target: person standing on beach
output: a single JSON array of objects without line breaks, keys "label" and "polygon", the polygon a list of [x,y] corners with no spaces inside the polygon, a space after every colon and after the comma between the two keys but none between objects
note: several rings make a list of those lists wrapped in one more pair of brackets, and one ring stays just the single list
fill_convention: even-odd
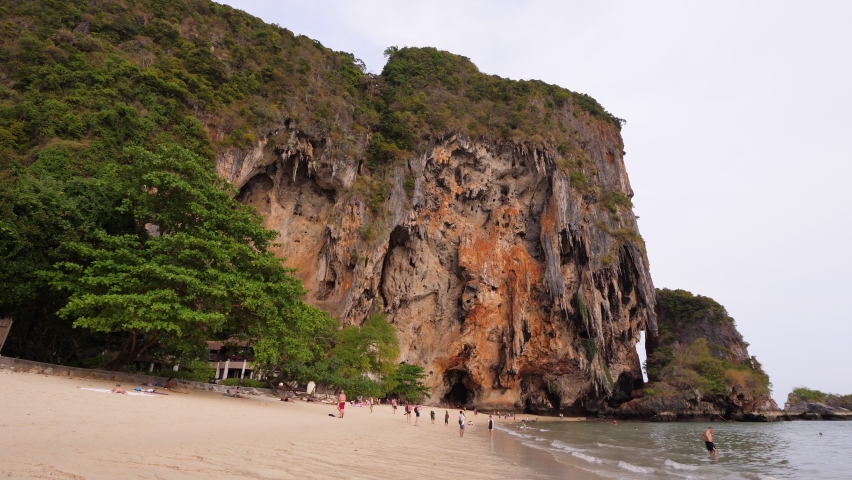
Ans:
[{"label": "person standing on beach", "polygon": [[460,435],[460,438],[464,436],[465,427],[465,423],[466,419],[464,414],[463,411],[460,411],[459,414]]},{"label": "person standing on beach", "polygon": [[396,399],[392,399],[391,401],[392,411],[393,409],[393,414],[395,414],[397,409],[397,401]]},{"label": "person standing on beach", "polygon": [[344,390],[341,390],[338,398],[338,402],[339,418],[343,418],[344,416],[344,412],[346,400],[346,394],[345,396]]},{"label": "person standing on beach", "polygon": [[435,414],[434,410],[432,410],[430,411],[431,423],[434,424],[435,424],[436,415]]},{"label": "person standing on beach", "polygon": [[445,410],[445,426],[448,426],[448,424],[450,416],[447,410]]},{"label": "person standing on beach", "polygon": [[491,415],[489,415],[488,425],[489,435],[492,439],[493,437],[493,431],[494,423],[493,419]]},{"label": "person standing on beach", "polygon": [[405,407],[405,414],[407,422],[408,423],[410,423],[411,413],[411,408],[412,408],[409,402],[406,402]]},{"label": "person standing on beach", "polygon": [[718,451],[715,446],[713,442],[713,436],[712,438],[713,429],[712,427],[708,427],[701,436],[701,438],[705,443],[706,448],[711,455],[715,457],[718,456]]},{"label": "person standing on beach", "polygon": [[420,414],[420,405],[418,405],[414,407],[415,419],[415,425],[413,426],[418,426],[419,422]]}]

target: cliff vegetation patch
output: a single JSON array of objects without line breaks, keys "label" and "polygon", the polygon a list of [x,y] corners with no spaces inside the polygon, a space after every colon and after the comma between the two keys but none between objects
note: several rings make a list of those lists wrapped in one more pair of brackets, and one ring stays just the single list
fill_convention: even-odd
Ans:
[{"label": "cliff vegetation patch", "polygon": [[646,362],[646,372],[651,382],[644,391],[647,396],[685,394],[692,395],[696,392],[703,396],[742,396],[750,398],[768,395],[771,387],[768,377],[755,357],[748,356],[745,343],[724,307],[711,298],[681,290],[657,289],[658,326],[660,346],[651,353]]}]

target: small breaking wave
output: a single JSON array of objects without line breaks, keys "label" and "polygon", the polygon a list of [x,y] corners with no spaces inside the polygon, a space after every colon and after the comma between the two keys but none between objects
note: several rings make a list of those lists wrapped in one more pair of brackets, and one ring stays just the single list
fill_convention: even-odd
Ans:
[{"label": "small breaking wave", "polygon": [[550,452],[550,449],[544,446],[542,446],[533,442],[529,442],[523,441],[525,442],[521,442],[522,445],[539,450],[542,450]]},{"label": "small breaking wave", "polygon": [[664,466],[671,468],[675,470],[686,471],[693,471],[698,470],[699,467],[697,466],[682,464],[667,459],[664,463]]},{"label": "small breaking wave", "polygon": [[602,462],[601,460],[595,457],[576,451],[575,451],[571,454],[576,457],[591,463],[601,464]]},{"label": "small breaking wave", "polygon": [[544,429],[538,429],[542,432],[546,432],[550,430]]},{"label": "small breaking wave", "polygon": [[655,471],[651,468],[642,467],[634,465],[621,461],[619,461],[617,465],[621,468],[628,471],[636,473],[652,473]]},{"label": "small breaking wave", "polygon": [[547,439],[540,437],[536,437],[535,440],[538,441],[546,441]]},{"label": "small breaking wave", "polygon": [[580,450],[570,446],[558,440],[555,440],[550,444],[554,447],[561,450],[569,452],[579,452]]}]

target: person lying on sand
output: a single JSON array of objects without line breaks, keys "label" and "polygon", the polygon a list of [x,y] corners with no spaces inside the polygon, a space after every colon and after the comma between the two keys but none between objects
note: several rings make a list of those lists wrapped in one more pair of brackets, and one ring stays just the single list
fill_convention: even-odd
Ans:
[{"label": "person lying on sand", "polygon": [[222,395],[224,396],[228,396],[228,397],[245,399],[249,398],[244,395],[240,393],[239,388],[238,386],[237,389],[234,393],[230,389],[226,390],[226,393]]},{"label": "person lying on sand", "polygon": [[119,384],[115,384],[117,385],[111,390],[111,393],[125,394],[127,393],[125,389]]}]

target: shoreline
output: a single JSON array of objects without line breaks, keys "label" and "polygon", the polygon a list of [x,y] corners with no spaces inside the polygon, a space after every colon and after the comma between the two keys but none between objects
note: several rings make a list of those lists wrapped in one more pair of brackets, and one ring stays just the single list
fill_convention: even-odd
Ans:
[{"label": "shoreline", "polygon": [[[742,418],[726,419],[714,415],[696,414],[682,415],[672,412],[659,412],[653,415],[627,415],[616,412],[597,417],[583,417],[577,416],[561,418],[555,415],[545,414],[531,415],[545,421],[606,421],[610,420],[665,423],[696,422],[751,423],[766,423],[796,421],[837,421],[852,420],[852,413],[848,414],[827,413],[817,409],[813,411],[787,411],[783,410],[759,412],[746,415]],[[165,382],[168,378],[147,375],[143,373],[136,374],[65,366],[19,359],[0,355],[0,372],[4,371],[55,376],[63,378],[76,378],[92,380],[115,381],[126,383]],[[223,393],[227,390],[235,387],[176,379],[180,387],[195,390]],[[243,392],[249,395],[277,397],[272,389],[247,387],[240,387]],[[446,408],[431,405],[430,408]]]},{"label": "shoreline", "polygon": [[[696,468],[711,472],[691,427],[680,422],[620,421],[621,428],[610,427],[611,420],[549,417],[539,416],[526,431],[516,432],[522,420],[497,421],[493,440],[486,429],[488,414],[467,417],[475,422],[460,440],[455,420],[458,410],[450,410],[450,426],[442,425],[444,408],[425,407],[418,428],[407,423],[401,410],[395,415],[388,405],[360,408],[347,405],[345,419],[335,418],[336,406],[305,402],[281,402],[263,395],[240,400],[209,391],[170,392],[166,395],[120,395],[100,392],[114,384],[97,380],[1,371],[0,384],[5,388],[0,405],[0,478],[56,478],[60,479],[111,478],[324,478],[345,472],[347,477],[386,479],[422,477],[433,478],[595,479],[620,478],[624,475],[676,475],[679,470]],[[734,422],[718,426],[721,444],[729,447],[739,438],[751,438],[755,432],[780,436],[791,423],[779,422],[752,429],[749,422]],[[646,454],[646,441],[650,432],[661,432],[687,448],[667,446],[653,457]],[[736,460],[761,472],[744,449]],[[835,436],[810,421],[809,432],[826,431],[825,442]],[[436,410],[436,425],[430,424],[429,410]],[[843,423],[831,422],[838,428],[844,431]],[[726,459],[735,452],[725,450]],[[131,392],[134,384],[123,385]],[[790,438],[802,440],[796,432]]]}]

